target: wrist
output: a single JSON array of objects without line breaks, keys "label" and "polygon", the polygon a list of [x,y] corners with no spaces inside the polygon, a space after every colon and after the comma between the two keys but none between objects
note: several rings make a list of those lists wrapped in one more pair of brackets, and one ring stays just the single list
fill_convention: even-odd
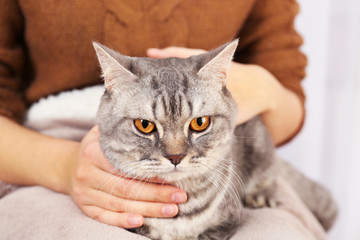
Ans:
[{"label": "wrist", "polygon": [[272,74],[261,66],[249,64],[242,64],[233,62],[229,72],[227,86],[238,105],[238,124],[250,119],[254,116],[260,114],[266,114],[275,111],[280,104],[283,87]]},{"label": "wrist", "polygon": [[265,89],[263,101],[262,100],[263,106],[263,110],[260,114],[268,114],[277,110],[281,102],[284,98],[283,96],[284,96],[286,90],[281,84],[269,71],[262,67],[258,66],[258,71],[257,69],[258,77],[259,78],[263,79],[262,84],[264,85],[263,89]]},{"label": "wrist", "polygon": [[49,187],[55,191],[60,192],[66,194],[70,194],[70,191],[72,183],[72,177],[76,163],[77,163],[77,159],[79,155],[80,143],[72,141],[64,140],[59,140],[60,142],[58,146],[62,146],[58,148],[60,150],[57,161],[54,162],[53,167],[53,184]]},{"label": "wrist", "polygon": [[300,129],[303,119],[304,114],[302,105],[300,100],[296,94],[290,90],[279,84],[281,86],[277,86],[274,92],[276,94],[266,110],[261,115],[262,118],[269,131],[276,146],[282,145],[292,139]]}]

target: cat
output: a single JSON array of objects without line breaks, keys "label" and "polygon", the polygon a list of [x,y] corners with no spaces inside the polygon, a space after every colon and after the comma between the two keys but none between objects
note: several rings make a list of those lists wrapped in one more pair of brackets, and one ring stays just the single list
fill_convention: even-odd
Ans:
[{"label": "cat", "polygon": [[[326,189],[308,179],[293,168],[278,158],[271,138],[259,116],[243,124],[236,126],[237,105],[226,87],[226,75],[239,40],[235,40],[209,52],[184,59],[178,58],[156,59],[124,56],[98,43],[93,43],[102,71],[105,88],[98,111],[96,119],[101,134],[100,141],[103,152],[116,169],[133,178],[144,180],[153,177],[157,177],[186,191],[188,198],[187,202],[179,205],[179,212],[177,216],[169,219],[161,218],[145,218],[143,226],[133,230],[137,233],[155,239],[163,240],[174,239],[230,239],[241,222],[242,203],[250,207],[276,206],[268,193],[272,188],[275,176],[281,174],[286,178],[293,178],[289,181],[301,196],[306,196],[305,202],[310,209],[319,213],[317,217],[330,226],[337,210]],[[309,196],[310,189],[319,189],[314,196]],[[325,203],[319,203],[318,197],[327,196]],[[332,211],[324,217],[321,212],[329,213],[328,208]]]}]

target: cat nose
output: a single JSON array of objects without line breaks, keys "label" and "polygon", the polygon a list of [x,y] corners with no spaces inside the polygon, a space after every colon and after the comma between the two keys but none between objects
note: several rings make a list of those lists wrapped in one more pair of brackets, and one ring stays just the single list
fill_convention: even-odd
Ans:
[{"label": "cat nose", "polygon": [[185,154],[179,154],[175,155],[167,155],[166,158],[168,158],[172,164],[176,166],[177,165],[178,165],[185,156]]}]

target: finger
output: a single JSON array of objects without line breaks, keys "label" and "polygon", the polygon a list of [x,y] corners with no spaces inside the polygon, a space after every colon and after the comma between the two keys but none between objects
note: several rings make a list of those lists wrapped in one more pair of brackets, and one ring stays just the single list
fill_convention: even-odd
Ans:
[{"label": "finger", "polygon": [[130,200],[116,197],[100,191],[91,191],[89,194],[90,199],[89,205],[95,205],[104,209],[112,211],[121,212],[128,212],[140,214],[146,217],[173,217],[177,215],[178,211],[178,206],[175,204],[170,204],[150,202],[138,201]]},{"label": "finger", "polygon": [[151,48],[147,50],[147,54],[149,57],[158,58],[174,57],[185,58],[195,55],[197,55],[205,52],[204,50],[198,49],[192,49],[180,47],[169,47],[163,49]]},{"label": "finger", "polygon": [[167,52],[163,51],[160,49],[154,48],[150,48],[149,50],[148,48],[146,53],[148,57],[155,58],[163,58],[170,57],[170,56]]},{"label": "finger", "polygon": [[82,210],[86,213],[85,214],[92,218],[101,222],[107,224],[124,228],[134,228],[139,227],[143,224],[144,220],[142,215],[131,213],[122,213],[111,211],[95,206],[84,206]]},{"label": "finger", "polygon": [[85,136],[82,141],[85,142],[99,141],[100,137],[99,127],[100,126],[96,125],[95,126],[91,128],[87,134]]},{"label": "finger", "polygon": [[187,201],[187,196],[185,192],[178,188],[173,186],[141,181],[134,179],[124,178],[102,171],[96,171],[96,170],[92,173],[90,173],[92,176],[92,183],[95,189],[102,191],[106,193],[111,194],[117,197],[133,200],[170,203],[183,203]]},{"label": "finger", "polygon": [[[99,135],[98,128],[96,125],[87,135],[83,140],[82,144],[83,148],[81,151],[82,158],[92,162],[94,165],[104,170],[109,172],[114,170],[115,169],[113,166],[105,156],[101,148],[99,140]],[[115,172],[118,173],[120,172]]]}]

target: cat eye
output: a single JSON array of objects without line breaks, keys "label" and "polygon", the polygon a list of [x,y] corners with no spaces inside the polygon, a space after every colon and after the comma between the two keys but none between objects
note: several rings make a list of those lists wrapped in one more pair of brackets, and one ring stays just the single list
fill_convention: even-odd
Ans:
[{"label": "cat eye", "polygon": [[209,126],[210,122],[210,117],[206,117],[208,116],[204,117],[195,118],[191,121],[190,125],[190,129],[194,131],[199,132],[203,131]]},{"label": "cat eye", "polygon": [[142,119],[137,119],[133,121],[136,127],[139,131],[143,133],[148,134],[154,131],[155,129],[155,124],[150,121]]}]

